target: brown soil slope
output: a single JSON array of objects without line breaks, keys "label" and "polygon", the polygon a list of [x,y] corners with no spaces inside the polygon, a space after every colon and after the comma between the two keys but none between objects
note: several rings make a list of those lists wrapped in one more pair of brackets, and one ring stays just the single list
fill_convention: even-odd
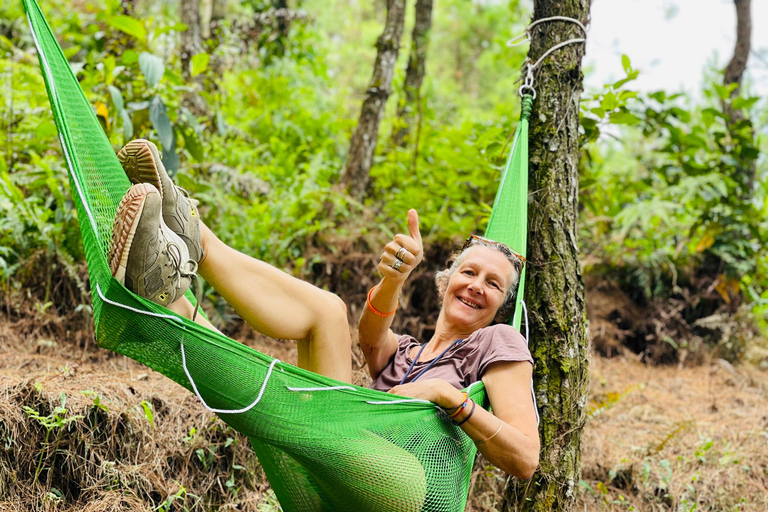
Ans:
[{"label": "brown soil slope", "polygon": [[[36,332],[0,323],[0,511],[218,510],[277,511],[274,498],[248,442],[199,405],[193,395],[164,377],[128,359],[68,340],[50,341]],[[605,359],[597,357],[592,361],[591,411],[584,438],[583,479],[577,510],[694,510],[763,510],[768,510],[768,374],[749,367],[734,368],[720,360],[697,368],[649,367],[625,358]],[[480,463],[477,467],[469,510],[499,510],[504,477]],[[288,361],[296,358],[291,345],[246,335],[241,337],[254,347]]]}]

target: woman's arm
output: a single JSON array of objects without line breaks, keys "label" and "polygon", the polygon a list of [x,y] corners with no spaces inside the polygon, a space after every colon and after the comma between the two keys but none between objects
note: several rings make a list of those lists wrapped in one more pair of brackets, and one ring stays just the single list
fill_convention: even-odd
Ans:
[{"label": "woman's arm", "polygon": [[[462,425],[463,429],[476,443],[479,450],[491,463],[510,474],[521,479],[531,478],[539,463],[540,440],[531,393],[532,366],[528,361],[522,362],[498,362],[489,366],[482,378],[492,408],[493,414],[478,406],[471,419]],[[456,420],[460,422],[468,413],[464,413]],[[492,436],[491,440],[483,441]]]},{"label": "woman's arm", "polygon": [[[511,475],[523,479],[530,479],[538,465],[540,444],[537,423],[530,390],[532,366],[529,362],[500,362],[491,364],[482,377],[494,414],[479,406],[471,403],[453,420],[459,424],[471,414],[470,418],[460,426],[470,438],[474,440],[480,452],[493,464]],[[426,379],[392,388],[389,393],[429,400],[446,409],[454,409],[463,402],[463,394],[446,381],[439,379]]]},{"label": "woman's arm", "polygon": [[[397,349],[397,338],[390,328],[393,318],[389,313],[395,311],[404,282],[422,259],[423,248],[420,232],[417,212],[413,209],[408,212],[408,224],[410,235],[398,234],[385,248],[377,268],[384,278],[372,291],[369,302],[364,309],[359,324],[359,341],[367,362],[371,378],[376,379]],[[400,250],[401,261],[399,269],[393,268]],[[407,252],[402,253],[401,248],[405,248]]]}]

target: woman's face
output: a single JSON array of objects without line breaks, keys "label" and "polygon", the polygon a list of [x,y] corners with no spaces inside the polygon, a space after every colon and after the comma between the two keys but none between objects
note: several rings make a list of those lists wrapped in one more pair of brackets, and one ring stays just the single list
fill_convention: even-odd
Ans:
[{"label": "woman's face", "polygon": [[504,302],[514,269],[511,262],[500,252],[492,248],[478,245],[469,249],[464,259],[449,280],[443,299],[443,310],[446,320],[463,328],[468,328],[472,331],[488,326],[493,320],[499,308]]}]

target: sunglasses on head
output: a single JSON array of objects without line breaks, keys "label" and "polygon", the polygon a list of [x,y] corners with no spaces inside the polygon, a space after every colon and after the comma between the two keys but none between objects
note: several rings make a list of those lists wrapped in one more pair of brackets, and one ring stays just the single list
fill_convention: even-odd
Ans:
[{"label": "sunglasses on head", "polygon": [[462,252],[468,248],[481,242],[496,248],[508,257],[517,257],[522,263],[524,265],[526,261],[525,257],[517,252],[509,248],[506,244],[499,242],[477,235],[471,235],[465,242],[461,250]]}]

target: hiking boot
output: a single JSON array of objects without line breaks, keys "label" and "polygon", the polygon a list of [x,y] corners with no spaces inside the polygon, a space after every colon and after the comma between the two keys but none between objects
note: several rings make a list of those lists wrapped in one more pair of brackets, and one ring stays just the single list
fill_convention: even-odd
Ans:
[{"label": "hiking boot", "polygon": [[126,144],[117,155],[122,166],[132,184],[143,183],[148,183],[154,186],[159,191],[162,198],[162,215],[165,222],[186,244],[191,258],[198,263],[202,259],[203,253],[200,238],[199,214],[197,209],[198,201],[190,198],[188,192],[180,187],[175,186],[162,164],[157,147],[152,142],[142,139],[137,139]]},{"label": "hiking boot", "polygon": [[165,224],[161,214],[162,200],[158,190],[150,184],[142,183],[131,187],[119,204],[114,222],[112,238],[108,258],[112,275],[134,293],[164,306],[170,305],[182,296],[190,286],[192,278],[196,277],[197,262],[190,259],[187,247],[180,237]]}]

